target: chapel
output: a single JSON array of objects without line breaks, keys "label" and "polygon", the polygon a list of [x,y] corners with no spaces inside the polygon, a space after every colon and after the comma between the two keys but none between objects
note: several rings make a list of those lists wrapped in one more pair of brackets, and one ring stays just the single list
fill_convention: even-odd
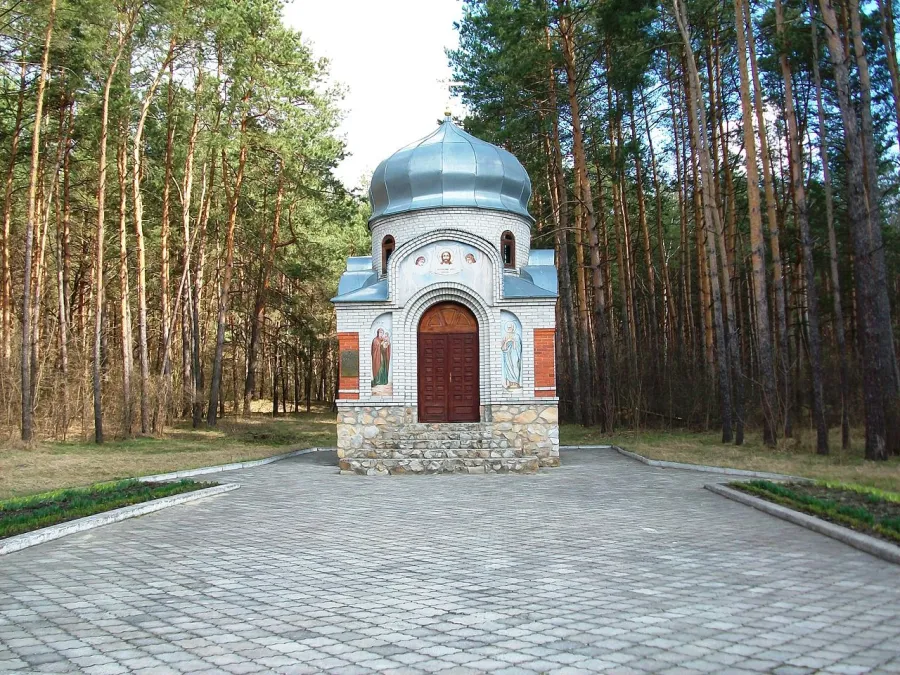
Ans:
[{"label": "chapel", "polygon": [[341,471],[354,474],[528,472],[559,465],[558,412],[555,369],[555,317],[557,278],[553,250],[530,249],[532,218],[527,209],[532,190],[527,171],[511,153],[464,132],[447,114],[436,130],[385,159],[374,172],[370,187],[372,256],[349,258],[334,299],[339,347],[338,452]]}]

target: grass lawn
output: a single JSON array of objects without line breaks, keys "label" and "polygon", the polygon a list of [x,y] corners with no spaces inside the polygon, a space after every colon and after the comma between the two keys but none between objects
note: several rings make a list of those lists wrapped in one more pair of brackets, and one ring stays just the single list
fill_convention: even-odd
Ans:
[{"label": "grass lawn", "polygon": [[813,432],[797,430],[795,439],[782,439],[776,449],[765,448],[761,441],[761,434],[755,431],[747,434],[744,445],[740,447],[721,443],[720,434],[677,431],[622,432],[608,435],[572,424],[563,424],[560,429],[560,440],[562,445],[596,444],[615,445],[652,459],[770,472],[866,486],[900,493],[900,456],[885,462],[872,462],[863,460],[863,442],[861,429],[851,435],[851,451],[841,451],[839,430],[831,430],[831,455],[821,457],[815,453],[815,438]]},{"label": "grass lawn", "polygon": [[[248,418],[227,417],[214,429],[191,429],[189,424],[170,428],[163,437],[140,437],[127,440],[111,440],[101,446],[83,440],[67,442],[42,442],[28,448],[14,441],[0,447],[0,499],[172,471],[261,458],[305,447],[333,447],[336,443],[335,415],[325,406],[318,406],[310,414],[302,413],[274,419],[269,415],[259,412]],[[832,433],[832,454],[823,458],[814,453],[814,436],[808,431],[798,432],[797,438],[781,441],[777,449],[764,448],[757,432],[749,433],[743,447],[721,444],[718,434],[675,431],[622,432],[610,435],[575,425],[563,424],[559,430],[562,445],[593,444],[618,445],[639,454],[656,459],[780,473],[860,485],[900,492],[900,457],[881,463],[863,461],[861,430],[854,434],[851,452],[841,452],[837,430]]]},{"label": "grass lawn", "polygon": [[84,488],[69,489],[0,501],[0,539],[126,506],[214,486],[217,483],[200,483],[189,480],[166,483],[144,483],[134,480],[125,480],[112,483],[99,484]]},{"label": "grass lawn", "polygon": [[171,428],[162,437],[138,437],[127,440],[111,440],[101,445],[82,440],[70,442],[40,442],[29,448],[13,441],[0,448],[0,499],[139,476],[268,457],[295,449],[317,446],[330,448],[336,444],[335,416],[324,405],[308,413],[292,414],[279,419],[258,412],[249,418],[222,418],[215,429],[192,430],[189,423]]},{"label": "grass lawn", "polygon": [[779,484],[762,480],[730,483],[729,486],[757,497],[825,519],[886,540],[900,545],[900,494],[858,487],[849,489],[837,484],[811,483],[791,483]]}]

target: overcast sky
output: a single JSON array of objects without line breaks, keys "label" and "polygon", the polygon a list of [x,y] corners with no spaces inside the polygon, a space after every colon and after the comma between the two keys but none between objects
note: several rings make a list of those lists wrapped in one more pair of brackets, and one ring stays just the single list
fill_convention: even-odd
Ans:
[{"label": "overcast sky", "polygon": [[[451,73],[445,53],[445,48],[455,48],[459,42],[452,23],[462,16],[461,0],[294,0],[285,10],[286,23],[300,31],[313,48],[315,57],[325,56],[331,61],[331,79],[344,85],[348,90],[343,103],[345,118],[339,132],[346,137],[349,156],[338,169],[338,177],[350,188],[360,186],[382,159],[434,129],[450,99],[448,89]],[[459,101],[450,103],[455,115],[463,112]]]}]

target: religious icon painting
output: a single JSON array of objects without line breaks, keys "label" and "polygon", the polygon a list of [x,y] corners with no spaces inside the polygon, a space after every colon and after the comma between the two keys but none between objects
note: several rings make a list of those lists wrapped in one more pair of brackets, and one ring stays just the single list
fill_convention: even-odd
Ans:
[{"label": "religious icon painting", "polygon": [[372,368],[371,391],[371,396],[393,396],[392,379],[392,313],[386,313],[381,315],[373,322],[371,330],[372,337],[371,346],[371,364]]},{"label": "religious icon painting", "polygon": [[433,246],[431,258],[432,263],[431,270],[434,274],[442,276],[459,274],[461,270],[462,256],[459,245],[455,243],[445,242],[439,242]]},{"label": "religious icon painting", "polygon": [[501,342],[500,346],[502,366],[503,386],[508,390],[518,390],[522,388],[523,373],[522,360],[523,354],[522,331],[521,323],[515,315],[510,312],[501,311]]}]

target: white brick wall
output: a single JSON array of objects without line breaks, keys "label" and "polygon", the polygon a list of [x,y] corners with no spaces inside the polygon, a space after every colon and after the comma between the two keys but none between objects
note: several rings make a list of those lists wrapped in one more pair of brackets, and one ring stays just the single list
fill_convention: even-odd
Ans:
[{"label": "white brick wall", "polygon": [[[417,330],[422,314],[436,302],[453,301],[468,307],[478,319],[480,351],[480,388],[481,404],[504,403],[511,404],[552,403],[554,398],[534,398],[534,360],[533,329],[555,327],[555,298],[507,299],[502,298],[502,265],[499,248],[501,233],[509,228],[516,236],[518,266],[527,264],[530,229],[526,221],[510,214],[476,209],[436,209],[397,215],[377,222],[373,229],[375,266],[380,268],[380,239],[389,233],[395,237],[397,248],[389,264],[388,277],[391,290],[390,299],[385,302],[337,304],[337,331],[342,332],[358,332],[360,349],[360,400],[345,402],[354,405],[372,403],[415,407],[417,403]],[[404,257],[424,245],[441,240],[459,241],[479,249],[490,259],[493,268],[492,294],[485,298],[472,288],[450,280],[432,284],[420,289],[407,300],[399,300],[393,291],[397,283],[397,271]],[[371,397],[371,325],[376,318],[386,312],[393,313],[392,357],[393,395],[388,397]],[[503,387],[500,345],[502,331],[500,317],[501,309],[515,314],[522,326],[523,354],[523,378],[521,390],[509,391]]]}]

